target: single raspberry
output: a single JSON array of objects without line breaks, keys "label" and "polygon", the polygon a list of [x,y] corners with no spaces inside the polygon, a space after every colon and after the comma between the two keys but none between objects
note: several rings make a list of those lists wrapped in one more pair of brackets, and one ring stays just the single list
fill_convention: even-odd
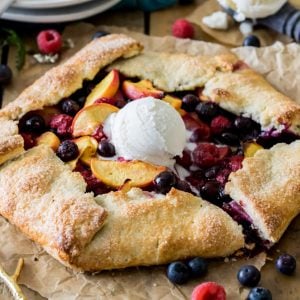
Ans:
[{"label": "single raspberry", "polygon": [[59,115],[54,115],[50,121],[50,125],[49,123],[51,129],[54,129],[59,136],[66,137],[70,135],[71,133],[71,127],[73,119],[71,116],[64,114],[57,114]]},{"label": "single raspberry", "polygon": [[46,54],[51,54],[58,53],[60,50],[62,46],[62,39],[60,33],[55,30],[44,30],[39,33],[37,37],[37,44],[40,52]]},{"label": "single raspberry", "polygon": [[193,291],[191,298],[191,300],[226,300],[226,293],[224,287],[214,282],[204,282],[196,287]]},{"label": "single raspberry", "polygon": [[232,125],[230,120],[223,116],[218,116],[214,118],[213,118],[210,125],[212,133],[215,134],[220,134],[227,130],[231,128],[231,124]]},{"label": "single raspberry", "polygon": [[191,23],[185,19],[179,19],[175,21],[172,26],[172,32],[173,36],[180,38],[193,38],[195,33],[194,29]]},{"label": "single raspberry", "polygon": [[96,129],[92,135],[92,137],[94,137],[99,143],[102,140],[107,139],[107,138],[103,131],[103,127],[101,124],[100,126],[96,128]]},{"label": "single raspberry", "polygon": [[219,153],[218,149],[214,144],[206,143],[202,143],[197,145],[197,147],[193,150],[192,154],[192,158],[195,164],[201,168],[206,168],[210,167],[214,165],[218,162],[219,158]]},{"label": "single raspberry", "polygon": [[229,162],[229,166],[230,168],[233,172],[239,170],[242,166],[242,162],[244,158],[244,157],[240,155],[237,155],[230,157]]},{"label": "single raspberry", "polygon": [[216,180],[223,185],[226,183],[231,172],[232,171],[226,168],[224,169],[222,169],[217,173]]},{"label": "single raspberry", "polygon": [[197,145],[197,147],[193,150],[192,154],[192,158],[196,165],[202,168],[208,168],[213,166],[217,164],[222,161],[225,157],[229,155],[231,151],[229,147],[228,146],[224,146],[218,147],[216,145],[209,143],[201,143]]}]

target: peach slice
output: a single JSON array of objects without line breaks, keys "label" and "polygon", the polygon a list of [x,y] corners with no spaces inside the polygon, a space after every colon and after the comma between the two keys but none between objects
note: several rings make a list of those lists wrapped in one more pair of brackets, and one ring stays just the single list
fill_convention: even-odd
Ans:
[{"label": "peach slice", "polygon": [[162,100],[168,103],[172,106],[177,110],[179,110],[181,108],[182,102],[180,99],[169,95],[166,95]]},{"label": "peach slice", "polygon": [[86,98],[85,107],[94,104],[97,99],[102,98],[111,98],[115,95],[118,90],[120,82],[119,78],[119,74],[117,70],[112,70],[105,78],[100,81]]},{"label": "peach slice", "polygon": [[186,115],[188,113],[186,111],[180,108],[176,110],[178,111],[178,112],[181,116],[182,117]]},{"label": "peach slice", "polygon": [[85,107],[78,112],[74,118],[71,126],[71,130],[74,137],[76,137],[88,135],[92,135],[99,125],[103,123],[110,114],[118,111],[118,108],[112,105],[105,103],[98,103],[100,104],[95,104]]},{"label": "peach slice", "polygon": [[55,151],[57,150],[60,144],[60,139],[52,132],[50,131],[46,131],[48,132],[45,132],[40,136],[37,138],[37,145],[39,145],[43,144],[47,145]]},{"label": "peach slice", "polygon": [[89,166],[92,158],[96,153],[98,144],[97,140],[95,138],[88,136],[84,136],[73,140],[73,142],[77,144],[79,151],[79,156],[75,159],[67,163],[71,168],[72,169],[74,169],[79,159],[85,164]]},{"label": "peach slice", "polygon": [[164,96],[164,92],[159,90],[155,89],[152,84],[149,80],[142,80],[136,83],[131,82],[131,81],[126,80],[123,82],[122,89],[123,91],[126,96],[131,99],[138,99],[140,98],[152,96],[152,97],[160,99]]},{"label": "peach slice", "polygon": [[243,145],[244,155],[246,157],[253,157],[258,150],[262,149],[264,148],[260,145],[254,142],[248,142]]},{"label": "peach slice", "polygon": [[146,186],[151,183],[156,176],[160,173],[166,170],[166,167],[161,166],[157,166],[140,161],[122,161],[103,160],[96,158],[92,158],[91,163],[91,169],[94,175],[105,184],[115,188],[120,188],[130,179],[130,187],[142,187]]}]

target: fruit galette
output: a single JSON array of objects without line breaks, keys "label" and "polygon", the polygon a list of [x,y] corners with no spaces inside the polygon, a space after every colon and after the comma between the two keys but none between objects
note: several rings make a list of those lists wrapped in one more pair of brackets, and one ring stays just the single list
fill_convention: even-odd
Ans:
[{"label": "fruit galette", "polygon": [[25,234],[66,265],[85,271],[95,271],[133,266],[159,264],[195,256],[210,257],[225,257],[241,249],[245,255],[270,247],[279,240],[291,221],[300,212],[300,106],[274,89],[259,75],[232,54],[210,57],[148,52],[141,53],[142,45],[125,35],[110,35],[94,40],[66,62],[52,69],[30,86],[15,100],[0,111],[1,124],[0,133],[0,213]]}]

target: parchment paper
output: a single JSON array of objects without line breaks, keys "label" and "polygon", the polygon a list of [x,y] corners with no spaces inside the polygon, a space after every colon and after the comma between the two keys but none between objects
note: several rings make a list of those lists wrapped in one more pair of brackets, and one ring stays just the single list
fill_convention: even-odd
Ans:
[{"label": "parchment paper", "polygon": [[[19,280],[30,299],[74,299],[189,299],[193,288],[202,281],[215,281],[225,286],[227,294],[227,299],[245,299],[248,290],[239,286],[236,277],[236,273],[240,266],[246,264],[255,264],[258,268],[262,268],[262,279],[260,284],[272,290],[274,300],[284,299],[291,300],[300,299],[300,273],[298,268],[295,276],[289,277],[279,274],[275,269],[272,259],[282,252],[287,252],[296,256],[299,265],[300,251],[300,218],[298,217],[291,225],[278,245],[267,255],[263,253],[250,260],[243,259],[226,261],[222,259],[210,261],[209,272],[204,278],[193,280],[182,286],[175,286],[169,282],[165,275],[166,266],[142,268],[134,268],[109,272],[103,272],[98,275],[88,275],[75,273],[71,270],[66,268],[46,253],[38,246],[26,238],[4,219],[0,217],[0,261],[8,272],[12,272],[19,257],[25,257],[25,265]],[[278,88],[293,98],[300,100],[300,90],[297,86],[300,76],[299,71],[299,61],[300,47],[293,44],[286,46],[278,43],[271,47],[259,49],[234,49],[233,51],[239,55],[253,67],[261,72]],[[150,37],[135,33],[128,33],[144,43],[146,49],[150,49],[155,51],[182,52],[211,55],[228,51],[229,49],[219,45],[196,41],[182,40],[177,40],[171,37],[162,38]],[[46,71],[51,65],[38,65],[28,58],[25,68],[18,74],[14,69],[14,81],[5,94],[5,103],[14,99],[23,89]],[[92,25],[84,24],[79,24],[66,28],[64,37],[74,39],[75,47],[64,52],[62,60],[74,53],[90,40],[91,33],[96,30]],[[11,299],[6,290],[0,285],[0,299]],[[105,27],[109,32],[127,31],[119,28]]]}]

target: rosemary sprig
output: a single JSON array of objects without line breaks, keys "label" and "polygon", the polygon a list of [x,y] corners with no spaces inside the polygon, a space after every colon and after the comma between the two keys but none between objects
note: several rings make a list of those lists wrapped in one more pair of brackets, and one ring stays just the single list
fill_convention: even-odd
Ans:
[{"label": "rosemary sprig", "polygon": [[14,47],[16,47],[17,52],[16,59],[16,66],[19,71],[23,66],[25,62],[26,52],[24,44],[22,40],[19,36],[14,30],[2,28],[1,32],[2,31],[0,43],[0,47],[2,48],[7,45]]}]

